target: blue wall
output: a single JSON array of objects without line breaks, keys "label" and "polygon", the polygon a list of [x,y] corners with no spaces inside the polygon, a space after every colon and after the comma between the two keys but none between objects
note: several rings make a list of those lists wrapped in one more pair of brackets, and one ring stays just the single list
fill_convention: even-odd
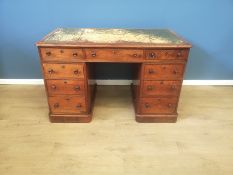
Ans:
[{"label": "blue wall", "polygon": [[[233,79],[233,0],[155,0],[102,0],[96,1],[66,0],[0,0],[0,78],[41,78],[41,73],[37,51],[34,43],[40,39],[46,34],[55,28],[60,27],[98,27],[133,28],[168,28],[172,29],[185,38],[193,44],[186,73],[186,79]],[[128,65],[118,65],[117,69],[121,68],[126,74],[117,74],[115,66],[110,65],[111,70],[104,65],[99,65],[98,70],[98,78],[130,78],[129,74]],[[104,75],[106,71],[111,72],[110,76]]]}]

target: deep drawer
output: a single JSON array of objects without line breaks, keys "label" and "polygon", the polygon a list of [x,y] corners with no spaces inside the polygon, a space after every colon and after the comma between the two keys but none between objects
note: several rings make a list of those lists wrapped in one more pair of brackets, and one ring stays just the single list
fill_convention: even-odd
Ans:
[{"label": "deep drawer", "polygon": [[64,96],[58,96],[48,97],[49,104],[51,112],[54,114],[78,114],[87,112],[87,108],[86,106],[85,99],[84,97],[74,96],[66,95]]},{"label": "deep drawer", "polygon": [[177,102],[177,98],[175,97],[171,97],[173,98],[141,98],[140,101],[140,110],[141,114],[171,114],[176,112]]}]

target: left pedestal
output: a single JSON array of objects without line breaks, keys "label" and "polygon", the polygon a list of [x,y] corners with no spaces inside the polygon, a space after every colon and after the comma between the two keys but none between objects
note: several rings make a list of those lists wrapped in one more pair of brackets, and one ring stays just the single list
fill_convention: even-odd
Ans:
[{"label": "left pedestal", "polygon": [[51,122],[81,122],[83,123],[90,122],[92,118],[93,105],[95,93],[95,82],[90,80],[93,80],[91,71],[92,69],[90,64],[86,63],[78,62],[83,58],[82,53],[77,50],[73,49],[53,48],[39,48],[39,50],[43,72],[44,80],[47,96],[49,108],[49,116]]}]

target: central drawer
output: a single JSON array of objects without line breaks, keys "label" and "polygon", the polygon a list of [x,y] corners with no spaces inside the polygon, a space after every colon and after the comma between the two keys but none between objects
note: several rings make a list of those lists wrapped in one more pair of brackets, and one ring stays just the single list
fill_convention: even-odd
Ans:
[{"label": "central drawer", "polygon": [[43,66],[43,68],[45,79],[57,79],[74,78],[84,78],[84,73],[83,75],[84,69],[84,65],[83,63],[73,64],[60,64],[44,63]]},{"label": "central drawer", "polygon": [[47,89],[49,94],[49,95],[53,96],[52,95],[66,94],[83,95],[84,95],[84,81],[80,80],[46,80]]},{"label": "central drawer", "polygon": [[117,62],[120,61],[139,61],[143,60],[143,50],[135,49],[85,49],[86,57],[88,59],[94,60],[111,61]]},{"label": "central drawer", "polygon": [[72,114],[78,114],[87,112],[86,104],[85,103],[85,99],[84,97],[74,96],[65,95],[63,96],[58,96],[48,97],[49,105],[52,113],[55,114],[63,113]]}]

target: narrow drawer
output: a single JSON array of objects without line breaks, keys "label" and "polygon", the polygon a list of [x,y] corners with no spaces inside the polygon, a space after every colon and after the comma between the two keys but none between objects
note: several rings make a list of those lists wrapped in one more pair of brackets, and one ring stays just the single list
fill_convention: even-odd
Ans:
[{"label": "narrow drawer", "polygon": [[144,79],[147,80],[181,80],[183,79],[183,75],[185,66],[184,64],[162,64],[164,65],[156,64],[146,64],[148,65],[144,65]]},{"label": "narrow drawer", "polygon": [[44,63],[43,66],[44,75],[45,79],[57,79],[74,78],[84,78],[84,64],[81,63],[77,64],[56,64]]},{"label": "narrow drawer", "polygon": [[145,51],[146,55],[145,59],[150,60],[172,60],[176,59],[181,60],[186,60],[188,57],[189,50],[187,49],[172,49],[174,50],[168,49],[162,49],[158,50],[147,50]]},{"label": "narrow drawer", "polygon": [[60,114],[58,113],[67,114],[78,114],[87,112],[87,106],[86,108],[85,98],[83,97],[75,96],[71,96],[67,95],[65,96],[56,96],[50,97],[48,98],[50,109],[53,114]]},{"label": "narrow drawer", "polygon": [[114,62],[123,61],[136,62],[142,60],[143,60],[143,50],[135,49],[85,49],[86,57],[88,59],[94,60],[107,61],[113,61],[114,59]]},{"label": "narrow drawer", "polygon": [[142,114],[171,114],[176,112],[177,102],[177,98],[175,97],[171,98],[141,98],[140,106],[140,110]]},{"label": "narrow drawer", "polygon": [[178,96],[180,91],[181,85],[181,81],[145,81],[143,82],[142,95],[145,96]]},{"label": "narrow drawer", "polygon": [[49,94],[50,95],[67,94],[84,95],[84,81],[80,80],[46,80],[47,89]]},{"label": "narrow drawer", "polygon": [[79,61],[81,60],[79,59],[84,59],[84,55],[82,49],[63,48],[62,48],[40,48],[41,56],[42,60],[45,61],[58,61],[67,62],[74,61],[72,62]]}]

